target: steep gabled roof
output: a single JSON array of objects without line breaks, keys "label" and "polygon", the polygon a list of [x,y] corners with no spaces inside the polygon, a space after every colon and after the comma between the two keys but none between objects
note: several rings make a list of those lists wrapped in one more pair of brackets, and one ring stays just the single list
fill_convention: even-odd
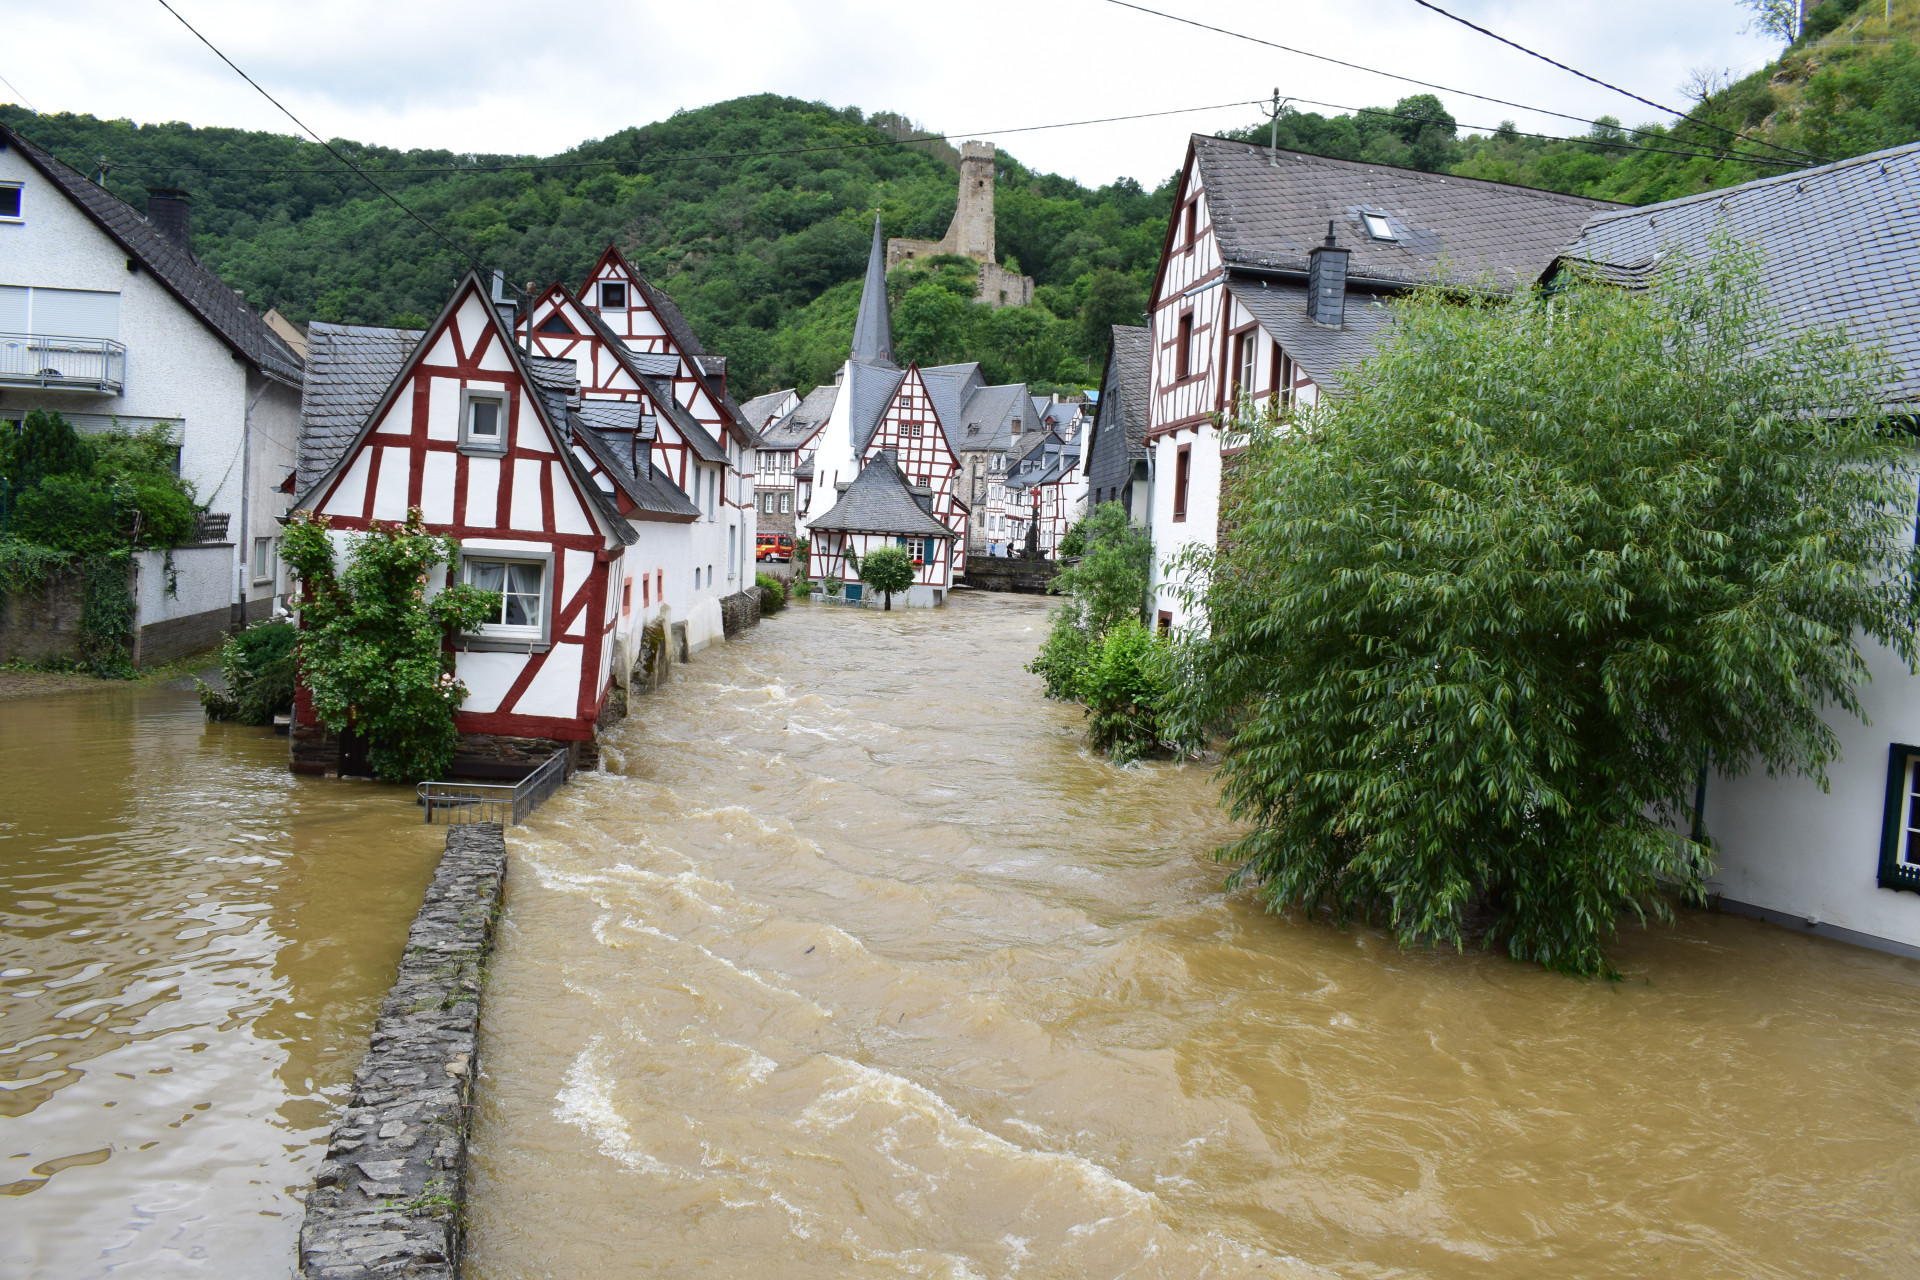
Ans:
[{"label": "steep gabled roof", "polygon": [[166,236],[147,217],[5,125],[0,125],[0,145],[16,146],[24,158],[230,348],[266,376],[294,388],[302,383],[302,363],[298,355],[216,274],[187,249]]},{"label": "steep gabled roof", "polygon": [[863,455],[894,396],[906,376],[905,372],[891,367],[851,361],[846,367],[846,382],[842,389],[849,398],[848,408],[851,446],[855,458]]},{"label": "steep gabled roof", "polygon": [[[568,419],[556,417],[550,407],[551,392],[561,391],[564,409],[564,378],[573,378],[571,362],[542,360],[538,371],[519,347],[511,327],[503,324],[477,271],[468,272],[422,337],[442,331],[469,291],[479,299],[513,370],[531,392],[527,398],[560,460],[603,523],[603,532],[623,544],[632,545],[638,537],[614,504],[612,498],[598,487],[568,446]],[[426,344],[417,341],[349,440],[313,482],[301,486],[293,504],[294,510],[311,509],[316,493],[331,484],[372,431],[421,360]],[[541,381],[541,373],[548,375],[551,385]],[[563,374],[552,366],[566,365]]]},{"label": "steep gabled roof", "polygon": [[1920,141],[1835,163],[1641,208],[1606,213],[1592,219],[1549,270],[1583,268],[1606,282],[1641,288],[1679,256],[1705,260],[1717,231],[1758,247],[1763,255],[1761,284],[1785,334],[1820,327],[1843,327],[1857,340],[1882,345],[1898,372],[1887,392],[1889,405],[1920,401]]},{"label": "steep gabled roof", "polygon": [[[1309,251],[1323,239],[1331,219],[1339,246],[1350,250],[1349,287],[1401,288],[1419,284],[1442,283],[1509,291],[1529,285],[1590,218],[1622,208],[1618,204],[1481,180],[1309,155],[1197,134],[1192,140],[1192,162],[1199,172],[1219,253],[1225,265],[1305,273]],[[1396,238],[1374,239],[1362,221],[1362,213],[1384,214]]]},{"label": "steep gabled roof", "polygon": [[333,324],[317,321],[310,324],[301,403],[301,423],[296,465],[296,490],[305,494],[347,450],[423,336],[423,331]]},{"label": "steep gabled roof", "polygon": [[866,464],[840,495],[834,507],[823,516],[809,522],[812,529],[840,532],[954,539],[954,532],[922,508],[911,484],[899,469],[890,450],[882,452]]},{"label": "steep gabled roof", "polygon": [[[781,389],[747,400],[741,407],[744,420],[757,432],[763,432],[776,415],[785,416],[779,412],[784,406],[786,414],[798,407],[799,399],[792,389]],[[793,403],[788,405],[790,398]]]},{"label": "steep gabled roof", "polygon": [[986,383],[978,362],[965,362],[951,365],[924,367],[920,370],[922,380],[949,437],[949,444],[957,450],[961,447],[957,437],[965,432],[959,425],[967,399]]},{"label": "steep gabled roof", "polygon": [[671,376],[646,372],[647,360],[632,351],[595,310],[584,305],[563,286],[556,284],[551,288],[564,299],[568,313],[587,325],[591,333],[605,345],[630,376],[645,389],[661,411],[687,440],[694,453],[705,461],[722,465],[728,461],[725,449],[693,414],[674,398]]}]

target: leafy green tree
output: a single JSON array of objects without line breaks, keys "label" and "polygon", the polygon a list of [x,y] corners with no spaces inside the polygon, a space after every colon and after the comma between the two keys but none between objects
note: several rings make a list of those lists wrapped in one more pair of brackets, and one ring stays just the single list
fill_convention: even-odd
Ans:
[{"label": "leafy green tree", "polygon": [[50,476],[88,476],[93,468],[94,450],[58,412],[37,409],[29,412],[18,423],[0,422],[0,476],[4,476],[17,492],[31,488]]},{"label": "leafy green tree", "polygon": [[1913,577],[1913,475],[1908,453],[1875,405],[1886,368],[1833,332],[1787,338],[1762,305],[1755,255],[1722,241],[1710,265],[1675,264],[1647,295],[1579,284],[1555,296],[1466,305],[1427,295],[1396,304],[1394,342],[1357,371],[1344,397],[1291,423],[1249,422],[1253,443],[1223,504],[1231,541],[1183,563],[1210,634],[1194,641],[1171,728],[1181,739],[1224,733],[1224,801],[1250,831],[1218,853],[1269,904],[1379,919],[1405,944],[1463,945],[1469,937],[1570,974],[1608,972],[1603,946],[1623,912],[1666,916],[1668,889],[1698,895],[1711,851],[1680,837],[1699,770],[1821,773],[1839,745],[1822,712],[1859,713],[1860,637],[1887,644],[1911,665],[1920,610]]},{"label": "leafy green tree", "polygon": [[300,579],[293,604],[300,614],[301,632],[297,648],[299,671],[318,721],[337,733],[350,728],[370,742],[369,761],[378,778],[418,782],[444,773],[459,738],[452,717],[467,695],[444,644],[449,634],[475,627],[499,608],[499,595],[462,584],[444,586],[428,600],[429,581],[459,559],[459,545],[453,537],[429,534],[417,507],[403,523],[375,522],[370,532],[349,539],[344,572],[336,568],[335,546],[326,518],[295,518],[283,536],[282,555]]},{"label": "leafy green tree", "polygon": [[892,594],[907,591],[913,583],[915,572],[913,563],[904,549],[891,545],[870,550],[857,568],[863,582],[872,589],[883,593],[885,598],[884,607],[890,611]]}]

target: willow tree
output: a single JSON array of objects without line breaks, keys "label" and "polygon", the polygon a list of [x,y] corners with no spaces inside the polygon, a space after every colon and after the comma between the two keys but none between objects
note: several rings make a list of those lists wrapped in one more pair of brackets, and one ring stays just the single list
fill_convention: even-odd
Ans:
[{"label": "willow tree", "polygon": [[1268,903],[1380,920],[1406,944],[1487,944],[1565,972],[1610,972],[1602,949],[1623,913],[1668,918],[1668,894],[1699,895],[1712,850],[1683,836],[1701,769],[1803,773],[1819,779],[1839,748],[1828,714],[1858,714],[1864,637],[1915,661],[1914,486],[1908,448],[1876,408],[1886,369],[1834,331],[1784,336],[1763,305],[1755,255],[1721,242],[1708,266],[1677,264],[1643,294],[1581,283],[1555,295],[1468,306],[1431,294],[1396,303],[1392,339],[1351,377],[1341,399],[1288,425],[1251,422],[1252,444],[1223,503],[1232,538],[1216,555],[1190,558],[1211,635],[1192,643],[1176,715],[1182,733],[1224,735],[1224,800],[1250,830],[1218,853]]}]

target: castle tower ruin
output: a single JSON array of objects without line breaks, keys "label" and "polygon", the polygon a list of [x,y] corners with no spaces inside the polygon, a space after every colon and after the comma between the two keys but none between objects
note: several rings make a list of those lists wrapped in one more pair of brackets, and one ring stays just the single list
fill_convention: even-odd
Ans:
[{"label": "castle tower ruin", "polygon": [[1033,279],[1009,272],[998,264],[995,255],[994,180],[996,149],[992,144],[969,140],[962,145],[957,209],[944,238],[939,243],[893,238],[887,243],[887,266],[889,270],[913,259],[941,255],[967,256],[980,264],[978,298],[989,306],[1026,305],[1032,303]]}]

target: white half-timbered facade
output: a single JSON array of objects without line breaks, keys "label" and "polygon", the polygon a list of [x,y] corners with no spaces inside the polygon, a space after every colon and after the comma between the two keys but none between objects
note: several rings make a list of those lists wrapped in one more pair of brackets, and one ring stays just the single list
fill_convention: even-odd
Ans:
[{"label": "white half-timbered facade", "polygon": [[816,579],[840,578],[850,599],[860,599],[866,589],[859,567],[867,552],[892,545],[904,550],[915,565],[915,580],[903,597],[897,593],[893,602],[912,607],[941,606],[953,584],[954,542],[965,538],[932,514],[934,495],[929,487],[917,484],[900,468],[891,449],[874,455],[853,479],[838,485],[838,501],[814,521],[810,571]]},{"label": "white half-timbered facade", "polygon": [[655,474],[681,490],[699,514],[675,546],[663,537],[635,570],[643,617],[652,618],[664,607],[673,622],[685,622],[690,652],[724,639],[721,600],[747,588],[754,576],[756,434],[724,391],[724,361],[704,354],[672,302],[646,284],[612,246],[602,256],[577,297],[560,284],[551,285],[532,303],[522,332],[533,350],[545,357],[572,361],[577,368],[583,402],[590,412],[607,401],[636,406],[642,426],[653,434],[649,463]]},{"label": "white half-timbered facade", "polygon": [[1479,180],[1311,156],[1198,135],[1190,143],[1149,303],[1147,456],[1155,621],[1161,629],[1199,625],[1200,619],[1168,565],[1191,545],[1216,546],[1223,474],[1238,448],[1231,424],[1239,413],[1270,407],[1285,413],[1339,391],[1340,374],[1368,356],[1389,318],[1384,298],[1428,283],[1496,293],[1527,287],[1588,219],[1617,205]]},{"label": "white half-timbered facade", "polygon": [[[469,694],[455,721],[463,736],[590,744],[612,682],[627,552],[638,537],[621,513],[615,459],[569,415],[572,371],[524,354],[477,274],[470,274],[424,335],[411,348],[361,426],[295,500],[294,510],[325,518],[341,543],[378,522],[398,522],[417,507],[431,531],[454,535],[460,542],[459,562],[446,567],[444,583],[463,582],[502,593],[501,611],[475,631],[451,639],[456,675]],[[296,699],[296,732],[317,730],[305,691]]]}]

